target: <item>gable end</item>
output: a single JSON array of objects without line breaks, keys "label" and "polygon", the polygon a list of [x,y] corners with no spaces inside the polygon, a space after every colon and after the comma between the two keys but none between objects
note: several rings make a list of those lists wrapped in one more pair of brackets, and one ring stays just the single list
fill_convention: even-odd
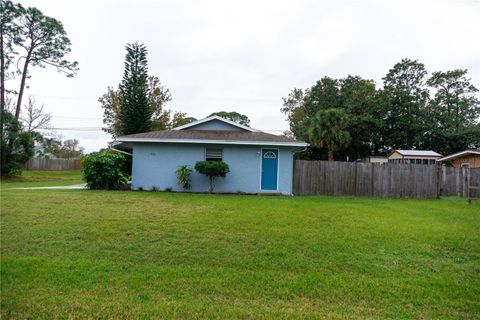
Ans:
[{"label": "gable end", "polygon": [[219,131],[217,130],[224,131],[241,131],[258,132],[258,130],[237,123],[217,116],[213,116],[211,117],[195,121],[191,123],[177,127],[176,127],[171,130],[214,130]]}]

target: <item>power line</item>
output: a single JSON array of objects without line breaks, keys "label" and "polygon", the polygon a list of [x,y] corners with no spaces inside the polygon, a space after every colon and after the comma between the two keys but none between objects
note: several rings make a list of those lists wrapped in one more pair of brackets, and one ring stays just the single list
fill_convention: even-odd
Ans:
[{"label": "power line", "polygon": [[52,130],[57,130],[76,131],[103,131],[101,127],[52,127],[54,128],[42,129],[38,129],[41,130],[47,130],[45,131]]},{"label": "power line", "polygon": [[89,119],[94,120],[101,119],[101,117],[80,117],[64,116],[50,116],[53,118],[63,119],[72,120],[76,120],[80,119],[91,120]]}]

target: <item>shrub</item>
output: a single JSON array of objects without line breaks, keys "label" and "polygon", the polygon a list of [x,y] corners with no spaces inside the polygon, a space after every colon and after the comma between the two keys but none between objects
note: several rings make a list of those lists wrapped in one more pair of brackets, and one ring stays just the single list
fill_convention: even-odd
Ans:
[{"label": "shrub", "polygon": [[22,130],[22,126],[14,117],[11,113],[5,110],[2,110],[0,115],[2,135],[0,142],[0,165],[1,175],[20,174],[22,169],[25,164],[34,154],[34,134]]},{"label": "shrub", "polygon": [[183,165],[178,167],[176,171],[176,175],[178,182],[178,184],[182,186],[182,188],[186,190],[190,190],[191,188],[191,177],[192,169],[187,165]]},{"label": "shrub", "polygon": [[210,188],[210,193],[214,192],[215,185],[215,181],[216,177],[225,177],[228,172],[230,172],[228,165],[222,161],[198,161],[195,165],[195,170],[200,173],[205,175],[209,178]]},{"label": "shrub", "polygon": [[122,166],[125,160],[125,156],[120,153],[105,151],[94,152],[87,155],[82,158],[82,168],[83,178],[87,185],[91,189],[98,189],[117,190],[122,188],[122,187],[128,180],[127,176],[122,171]]}]

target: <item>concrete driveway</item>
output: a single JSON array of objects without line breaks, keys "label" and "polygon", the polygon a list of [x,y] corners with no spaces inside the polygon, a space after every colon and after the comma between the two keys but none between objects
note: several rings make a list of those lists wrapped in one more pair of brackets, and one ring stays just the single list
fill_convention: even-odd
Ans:
[{"label": "concrete driveway", "polygon": [[8,188],[4,188],[5,191],[5,189],[14,190],[31,190],[50,189],[88,189],[86,185],[87,184],[75,184],[77,185],[60,186],[56,186],[36,187],[22,187]]}]

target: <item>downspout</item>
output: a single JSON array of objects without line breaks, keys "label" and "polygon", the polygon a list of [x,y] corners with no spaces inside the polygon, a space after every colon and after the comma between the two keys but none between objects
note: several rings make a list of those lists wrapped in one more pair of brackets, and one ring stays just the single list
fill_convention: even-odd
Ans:
[{"label": "downspout", "polygon": [[125,154],[132,156],[132,153],[127,152],[122,150],[117,149],[113,147],[111,147],[112,150]]},{"label": "downspout", "polygon": [[293,150],[292,153],[294,154],[300,152],[306,151],[306,150],[308,146],[304,146],[306,147],[299,147]]}]

